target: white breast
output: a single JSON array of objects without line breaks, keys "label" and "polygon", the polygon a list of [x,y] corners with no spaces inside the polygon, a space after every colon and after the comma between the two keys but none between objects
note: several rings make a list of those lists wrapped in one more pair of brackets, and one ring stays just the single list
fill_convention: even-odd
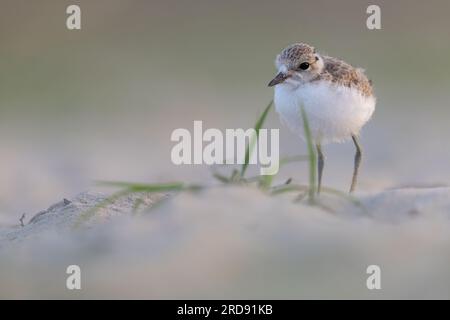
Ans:
[{"label": "white breast", "polygon": [[277,112],[279,113],[282,120],[292,131],[302,137],[304,137],[303,121],[301,117],[300,108],[302,105],[307,115],[312,135],[315,141],[323,143],[330,142],[339,142],[344,141],[353,135],[357,135],[362,127],[370,118],[374,112],[376,100],[373,96],[367,97],[363,95],[356,89],[341,86],[337,86],[329,82],[321,81],[294,87],[290,84],[280,84],[275,87],[275,95],[274,100]]}]

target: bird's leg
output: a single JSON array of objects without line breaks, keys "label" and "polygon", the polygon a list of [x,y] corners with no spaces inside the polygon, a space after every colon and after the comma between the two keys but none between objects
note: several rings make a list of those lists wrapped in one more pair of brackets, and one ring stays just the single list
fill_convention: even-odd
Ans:
[{"label": "bird's leg", "polygon": [[321,189],[322,176],[324,165],[324,158],[321,147],[320,143],[319,142],[316,146],[318,157],[317,163],[318,165],[318,187],[317,191],[319,195],[321,191]]},{"label": "bird's leg", "polygon": [[362,155],[362,150],[357,137],[354,135],[352,135],[352,139],[356,148],[356,152],[354,160],[354,168],[352,181],[350,189],[350,193],[351,193],[355,190],[357,182],[359,169],[361,161]]}]

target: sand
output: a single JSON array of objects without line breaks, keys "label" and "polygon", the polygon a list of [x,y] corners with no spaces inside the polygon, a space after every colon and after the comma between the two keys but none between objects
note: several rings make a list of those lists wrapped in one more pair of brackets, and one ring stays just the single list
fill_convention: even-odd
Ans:
[{"label": "sand", "polygon": [[[138,195],[125,197],[99,210],[95,216],[79,228],[72,228],[82,214],[105,199],[104,195],[97,193],[83,193],[73,198],[60,201],[31,220],[26,217],[24,227],[19,224],[0,227],[0,298],[281,298],[450,298],[450,187],[392,189],[377,193],[364,193],[356,194],[363,207],[357,206],[343,199],[322,195],[323,202],[335,208],[335,213],[302,203],[294,203],[289,196],[269,196],[254,188],[233,186],[173,196],[155,207],[162,195],[139,195],[146,202],[136,215],[134,207]],[[78,264],[82,271],[82,290],[70,291],[65,288],[67,265]],[[381,290],[368,290],[366,286],[366,267],[374,264],[381,267]]]}]

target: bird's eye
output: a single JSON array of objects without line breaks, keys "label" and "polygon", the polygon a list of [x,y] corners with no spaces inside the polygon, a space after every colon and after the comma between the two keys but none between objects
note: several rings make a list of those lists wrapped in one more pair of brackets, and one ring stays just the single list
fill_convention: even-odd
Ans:
[{"label": "bird's eye", "polygon": [[304,62],[300,64],[299,68],[302,70],[307,70],[309,68],[310,64],[308,62]]}]

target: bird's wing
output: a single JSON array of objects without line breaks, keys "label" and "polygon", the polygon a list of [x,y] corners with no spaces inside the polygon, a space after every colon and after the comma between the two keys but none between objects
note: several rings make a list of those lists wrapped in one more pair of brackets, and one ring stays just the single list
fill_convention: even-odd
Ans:
[{"label": "bird's wing", "polygon": [[373,91],[371,83],[364,73],[364,70],[359,68],[355,68],[349,64],[339,59],[327,56],[323,57],[324,61],[324,72],[328,73],[332,77],[329,77],[332,82],[349,87],[355,88],[361,91],[365,95],[369,96],[373,94]]}]

